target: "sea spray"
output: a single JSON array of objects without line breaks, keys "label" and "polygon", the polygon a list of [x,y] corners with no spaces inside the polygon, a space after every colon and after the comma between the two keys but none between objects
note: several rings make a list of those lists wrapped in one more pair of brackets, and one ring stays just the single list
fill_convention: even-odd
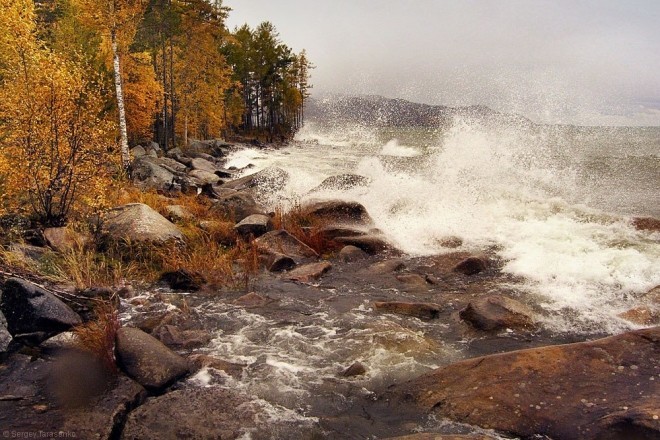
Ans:
[{"label": "sea spray", "polygon": [[[641,170],[644,174],[608,175],[602,168],[590,167],[596,155],[602,161],[626,158],[623,134],[599,137],[605,156],[598,156],[599,149],[584,140],[590,138],[570,127],[518,126],[486,124],[473,120],[457,118],[447,130],[442,131],[436,144],[429,147],[423,138],[429,134],[423,130],[417,146],[408,140],[402,145],[394,139],[379,143],[376,128],[320,129],[318,125],[307,125],[292,145],[284,150],[240,152],[230,159],[229,166],[251,154],[251,162],[259,168],[275,164],[291,174],[290,185],[269,201],[274,204],[298,203],[312,197],[337,197],[358,201],[365,206],[380,229],[401,249],[412,256],[431,255],[449,251],[441,246],[442,239],[449,236],[459,236],[468,250],[494,249],[505,262],[503,270],[526,280],[522,290],[536,303],[547,310],[547,326],[561,331],[616,332],[633,326],[615,315],[635,305],[642,294],[660,283],[660,247],[658,234],[635,231],[626,212],[620,212],[620,194],[612,194],[611,201],[597,192],[598,182],[628,179],[629,199],[635,201],[635,188],[658,184],[652,164]],[[347,172],[361,174],[371,179],[371,185],[346,191],[307,192],[327,177]],[[643,214],[650,211],[645,199],[640,199],[634,209]],[[600,200],[597,207],[589,207],[590,200]],[[618,145],[607,144],[608,140],[617,139]]]}]

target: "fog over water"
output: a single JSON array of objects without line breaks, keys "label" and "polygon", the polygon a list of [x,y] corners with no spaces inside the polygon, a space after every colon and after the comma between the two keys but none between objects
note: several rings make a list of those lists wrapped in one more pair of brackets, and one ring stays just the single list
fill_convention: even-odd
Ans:
[{"label": "fog over water", "polygon": [[660,2],[652,0],[527,1],[343,0],[312,2],[301,0],[226,0],[224,4],[232,8],[228,23],[230,28],[246,23],[254,26],[267,19],[275,24],[283,40],[296,51],[306,49],[317,68],[313,72],[314,95],[333,93],[374,94],[432,104],[458,105],[483,104],[501,111],[520,113],[538,122],[596,125],[660,125]]}]

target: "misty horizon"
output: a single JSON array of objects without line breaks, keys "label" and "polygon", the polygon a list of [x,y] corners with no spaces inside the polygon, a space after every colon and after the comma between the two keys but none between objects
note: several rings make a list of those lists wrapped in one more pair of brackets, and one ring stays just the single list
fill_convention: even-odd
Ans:
[{"label": "misty horizon", "polygon": [[483,105],[496,111],[522,115],[535,122],[583,125],[625,125],[660,126],[660,34],[660,3],[644,0],[630,2],[608,1],[567,2],[526,1],[490,2],[484,0],[446,2],[387,0],[378,2],[369,0],[324,2],[312,5],[300,0],[288,0],[272,3],[261,0],[227,0],[223,3],[232,9],[228,21],[230,29],[245,23],[254,26],[263,21],[272,21],[284,41],[296,52],[305,49],[316,68],[312,72],[312,96],[319,97],[330,94],[373,95],[425,104],[455,107]]}]

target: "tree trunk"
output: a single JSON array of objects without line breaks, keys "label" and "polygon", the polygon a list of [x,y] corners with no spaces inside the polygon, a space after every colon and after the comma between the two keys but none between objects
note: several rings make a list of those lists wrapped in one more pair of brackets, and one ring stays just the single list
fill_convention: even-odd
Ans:
[{"label": "tree trunk", "polygon": [[128,145],[127,128],[123,92],[120,65],[120,61],[115,30],[111,30],[111,43],[113,55],[113,60],[114,80],[116,92],[119,121],[121,155],[121,157],[123,168],[127,171],[130,165],[130,154]]}]

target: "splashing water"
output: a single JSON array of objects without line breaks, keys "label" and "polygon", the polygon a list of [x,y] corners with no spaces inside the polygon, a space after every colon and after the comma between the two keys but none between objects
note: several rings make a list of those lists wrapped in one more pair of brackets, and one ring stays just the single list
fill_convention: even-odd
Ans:
[{"label": "splashing water", "polygon": [[[629,215],[660,216],[660,130],[559,127],[492,127],[457,118],[448,130],[443,131],[435,144],[428,144],[428,132],[400,129],[406,143],[391,139],[385,142],[376,129],[361,127],[321,129],[319,125],[309,124],[299,133],[293,145],[285,149],[266,152],[254,150],[240,151],[230,158],[228,165],[244,165],[247,159],[259,168],[274,165],[284,169],[292,175],[288,186],[277,195],[276,203],[322,197],[339,197],[360,202],[368,209],[376,224],[396,246],[412,256],[437,254],[446,251],[438,243],[444,236],[462,237],[466,249],[495,249],[506,262],[503,270],[526,280],[525,289],[549,312],[548,326],[561,330],[595,330],[615,332],[632,326],[615,315],[631,307],[631,301],[660,283],[660,234],[634,230]],[[326,177],[348,172],[370,177],[371,185],[341,192],[329,190],[311,195],[306,194]]]}]

